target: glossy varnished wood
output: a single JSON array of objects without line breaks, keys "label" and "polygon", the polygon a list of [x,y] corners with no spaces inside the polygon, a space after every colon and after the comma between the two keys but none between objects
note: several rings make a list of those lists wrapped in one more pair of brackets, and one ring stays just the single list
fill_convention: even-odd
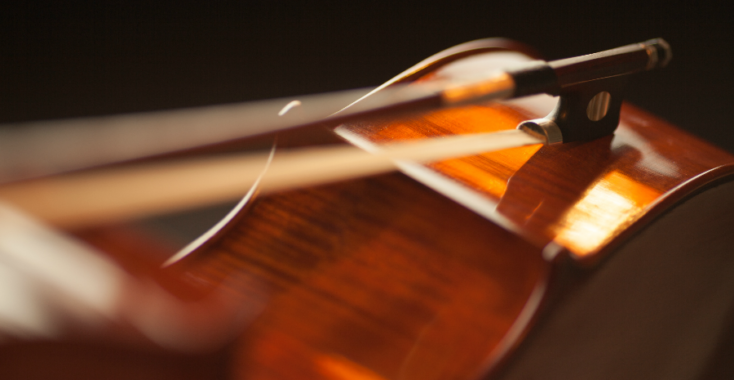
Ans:
[{"label": "glossy varnished wood", "polygon": [[[552,259],[563,251],[584,262],[593,263],[667,206],[717,177],[732,171],[733,157],[629,105],[624,105],[621,124],[615,135],[588,143],[544,147],[533,146],[436,163],[419,170],[409,164],[402,167],[408,175],[396,174],[266,197],[256,201],[223,238],[192,255],[179,266],[193,282],[225,283],[255,298],[269,300],[260,317],[244,331],[232,365],[237,378],[422,379],[475,378],[493,369],[520,341],[541,309],[551,274],[561,276]],[[336,132],[354,143],[365,145],[459,133],[471,133],[511,129],[524,120],[540,117],[553,107],[552,99],[540,97],[528,100],[448,109],[408,119],[379,121],[341,126]],[[449,79],[467,67],[482,65],[493,68],[519,57],[487,54],[448,63],[419,77],[397,78],[393,81]]]},{"label": "glossy varnished wood", "polygon": [[[502,341],[533,294],[544,283],[548,268],[536,248],[479,216],[400,174],[394,174],[262,198],[224,239],[184,264],[196,281],[227,282],[229,286],[247,288],[247,292],[269,300],[260,318],[246,330],[239,352],[238,377],[291,378],[343,378],[339,373],[366,374],[367,378],[467,378],[483,368],[493,353],[506,349]],[[245,272],[246,281],[237,282]]]},{"label": "glossy varnished wood", "polygon": [[[685,195],[688,191],[672,191],[681,185],[691,190],[718,176],[734,171],[734,158],[729,154],[626,103],[623,108],[620,125],[614,135],[586,143],[573,143],[542,147],[526,147],[440,162],[427,165],[430,173],[407,171],[414,177],[424,181],[430,179],[431,186],[460,202],[469,192],[479,196],[479,201],[464,205],[514,231],[540,247],[555,243],[551,250],[566,249],[576,256],[592,260],[592,256],[613,246],[614,238],[629,230],[639,219],[656,213],[656,207],[662,203],[667,205]],[[441,110],[409,119],[343,125],[336,131],[358,145],[370,145],[402,140],[513,129],[522,121],[542,117],[552,111],[556,99],[542,95],[531,98],[498,104],[494,103]],[[459,70],[448,65],[427,76],[423,80],[450,79]],[[473,57],[478,63],[485,59],[487,68],[495,65],[491,53]],[[466,191],[446,190],[444,185]]]},{"label": "glossy varnished wood", "polygon": [[[224,229],[165,273],[200,291],[227,289],[233,303],[261,308],[256,318],[243,320],[241,333],[219,352],[198,357],[213,376],[246,379],[474,379],[498,372],[498,362],[510,363],[506,374],[522,373],[523,362],[512,362],[508,354],[515,353],[546,364],[531,353],[553,351],[556,335],[535,332],[552,311],[573,310],[581,301],[565,309],[560,292],[570,289],[594,299],[581,282],[594,283],[601,258],[615,255],[613,249],[670,205],[734,170],[734,157],[630,105],[625,105],[616,134],[591,142],[542,147],[538,145],[419,166],[401,162],[402,172],[255,198]],[[411,118],[345,125],[336,129],[338,135],[361,146],[428,137],[512,129],[522,121],[550,113],[554,100],[542,96],[527,100],[446,109]],[[459,79],[469,70],[490,70],[529,58],[509,51],[506,41],[478,41],[436,55],[387,83]],[[144,373],[198,376],[197,365],[170,368],[189,356],[155,352],[151,355],[131,353],[130,364],[151,360],[161,364]],[[48,346],[51,353],[73,346],[42,342],[35,348],[27,343],[3,348],[28,360],[27,353]],[[590,264],[571,286],[564,288],[569,262]],[[581,325],[573,319],[562,319],[560,334]],[[80,356],[106,345],[83,344],[76,352]],[[634,263],[640,248],[624,254],[625,261]],[[101,247],[96,234],[78,234]],[[545,342],[540,349],[522,342],[527,335],[530,342]],[[128,350],[113,346],[111,356]],[[582,325],[593,333],[597,325]],[[99,350],[98,357],[109,357]]]}]

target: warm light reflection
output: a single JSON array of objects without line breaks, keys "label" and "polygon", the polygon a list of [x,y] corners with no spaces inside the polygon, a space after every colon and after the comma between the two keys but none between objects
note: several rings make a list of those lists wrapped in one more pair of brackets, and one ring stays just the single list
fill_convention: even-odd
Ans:
[{"label": "warm light reflection", "polygon": [[[384,125],[366,125],[358,124],[340,126],[342,137],[347,132],[360,136],[365,136],[372,143],[380,143],[430,138],[455,134],[462,135],[513,130],[522,120],[527,120],[528,116],[520,113],[514,108],[494,103],[480,105],[473,105],[436,110],[422,115],[418,118],[393,120]],[[438,162],[427,166],[438,172],[450,177],[471,189],[477,190],[484,195],[490,195],[498,200],[504,195],[509,179],[541,148],[541,144],[509,149]]]},{"label": "warm light reflection", "polygon": [[498,104],[490,104],[492,105],[481,106],[475,105],[456,108],[443,109],[431,112],[422,116],[424,120],[437,126],[445,130],[450,130],[452,134],[466,134],[496,131],[514,129],[524,117],[508,107],[504,107]]},{"label": "warm light reflection", "polygon": [[[477,156],[445,161],[431,165],[440,172],[450,173],[454,178],[485,194],[491,195],[499,199],[504,195],[510,177],[540,149],[541,144],[488,153]],[[494,104],[490,106],[473,106],[442,110],[423,115],[427,121],[445,128],[450,128],[454,133],[461,134],[488,132],[514,129],[522,119],[521,115],[506,107]]]},{"label": "warm light reflection", "polygon": [[432,167],[438,170],[439,172],[443,172],[451,170],[453,175],[462,182],[469,183],[471,187],[480,189],[485,193],[493,195],[499,199],[505,192],[507,187],[508,177],[495,172],[489,172],[484,169],[479,167],[473,162],[466,159],[453,159],[430,165]]},{"label": "warm light reflection", "polygon": [[358,364],[339,356],[321,356],[317,358],[316,363],[322,374],[331,379],[336,380],[385,380],[383,377]]},{"label": "warm light reflection", "polygon": [[577,255],[584,256],[595,252],[602,246],[608,242],[639,217],[647,206],[651,204],[661,193],[617,171],[613,171],[607,174],[592,187],[586,193],[561,219],[554,229],[556,233],[555,241],[564,246]]},{"label": "warm light reflection", "polygon": [[543,145],[540,144],[487,153],[477,156],[444,161],[429,165],[440,172],[449,172],[456,179],[485,194],[492,195],[498,199],[502,197],[506,191],[509,180]]}]

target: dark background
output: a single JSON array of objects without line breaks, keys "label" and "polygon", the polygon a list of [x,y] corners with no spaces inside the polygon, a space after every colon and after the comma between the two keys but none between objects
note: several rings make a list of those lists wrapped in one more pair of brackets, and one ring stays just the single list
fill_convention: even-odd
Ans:
[{"label": "dark background", "polygon": [[419,2],[319,2],[285,3],[246,1],[207,3],[161,2],[136,4],[128,1],[86,2],[14,3],[0,6],[0,123],[173,108],[258,99],[378,85],[427,56],[457,44],[478,38],[504,36],[533,45],[549,59],[585,54],[656,37],[665,37],[673,47],[674,58],[667,70],[636,76],[629,91],[628,100],[734,153],[734,134],[729,123],[734,79],[730,71],[733,43],[731,17],[723,2],[716,6],[701,3],[639,2],[581,3],[539,2],[445,2],[438,6]]},{"label": "dark background", "polygon": [[[731,70],[734,45],[732,16],[723,0],[714,5],[703,2],[639,1],[536,2],[498,1],[469,2],[445,1],[436,6],[426,2],[290,2],[230,1],[213,3],[104,1],[95,2],[27,2],[10,0],[0,6],[0,123],[177,108],[313,93],[377,85],[436,52],[467,41],[488,37],[508,37],[534,46],[550,60],[590,53],[657,37],[668,39],[675,56],[667,69],[635,76],[628,91],[628,100],[734,153],[734,129],[731,123],[734,77]],[[214,223],[228,208],[224,207],[208,217],[171,218],[179,221],[175,232],[189,240]],[[727,363],[734,349],[734,342],[726,350],[718,362]]]}]

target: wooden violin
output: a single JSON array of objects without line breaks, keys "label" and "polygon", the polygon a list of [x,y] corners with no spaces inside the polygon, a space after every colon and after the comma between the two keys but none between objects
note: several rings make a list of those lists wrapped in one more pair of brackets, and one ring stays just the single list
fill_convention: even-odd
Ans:
[{"label": "wooden violin", "polygon": [[[399,172],[258,196],[256,190],[235,214],[177,261],[159,271],[131,261],[154,249],[144,240],[130,240],[125,233],[102,228],[75,231],[76,236],[104,250],[134,273],[151,274],[175,295],[181,287],[198,294],[186,299],[200,300],[220,291],[234,305],[253,305],[236,334],[204,353],[183,353],[156,347],[138,333],[81,334],[82,338],[32,340],[14,337],[0,347],[0,371],[5,379],[45,377],[291,379],[538,379],[643,378],[685,379],[715,374],[725,347],[734,292],[734,236],[729,233],[734,217],[734,156],[727,153],[631,105],[623,103],[613,135],[560,144],[533,145],[426,164],[399,162]],[[557,100],[546,94],[497,102],[480,102],[399,117],[379,117],[343,123],[333,130],[335,137],[372,151],[385,143],[516,129],[519,124],[552,114]],[[530,62],[534,53],[507,40],[487,39],[460,45],[429,58],[388,82],[375,93],[394,86],[460,80],[468,73]],[[196,328],[215,330],[219,310],[212,309],[212,316]]]}]

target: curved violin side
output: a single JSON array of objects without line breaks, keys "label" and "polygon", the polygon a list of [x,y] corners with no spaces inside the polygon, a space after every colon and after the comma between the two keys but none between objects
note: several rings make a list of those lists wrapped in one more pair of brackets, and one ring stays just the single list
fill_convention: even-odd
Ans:
[{"label": "curved violin side", "polygon": [[[674,368],[684,368],[683,374],[703,369],[725,324],[729,294],[709,300],[708,308],[717,310],[706,318],[677,318],[675,323],[658,323],[654,319],[687,307],[667,294],[668,303],[651,311],[661,287],[633,277],[638,263],[664,258],[669,246],[651,247],[647,235],[664,236],[680,210],[694,210],[705,216],[707,208],[676,206],[695,194],[717,194],[705,203],[732,207],[718,198],[731,199],[731,187],[715,185],[732,180],[734,157],[630,105],[624,105],[621,124],[615,135],[587,143],[527,147],[425,165],[401,164],[402,173],[296,191],[258,199],[230,234],[183,263],[190,276],[214,283],[239,273],[257,274],[263,292],[272,300],[257,321],[246,331],[237,350],[235,377],[420,379],[477,378],[490,374],[500,378],[596,376],[614,366],[621,376],[668,378]],[[450,134],[484,132],[515,128],[522,121],[545,116],[555,104],[551,97],[539,96],[528,99],[440,110],[419,117],[342,125],[335,132],[352,143],[375,150],[380,143]],[[473,48],[458,60],[430,59],[417,76],[412,69],[389,82],[449,80],[477,67],[489,70],[529,58],[525,55],[492,48],[489,40],[485,49]],[[658,330],[633,329],[611,316],[597,316],[611,306],[633,320],[649,318],[655,326],[666,326],[666,332],[707,330],[708,339],[683,361],[676,350],[651,350],[649,345],[666,345]],[[635,302],[611,302],[602,295],[615,294],[622,300],[630,300],[621,284],[649,285]],[[569,329],[594,330],[595,346],[581,338],[558,340]],[[619,337],[620,328],[633,336],[608,353],[606,336]],[[671,261],[685,267],[691,251],[672,254]],[[663,290],[670,289],[671,271],[659,276]],[[689,278],[699,284],[710,280],[713,272]],[[636,357],[635,366],[614,365]],[[727,281],[716,285],[717,292],[725,292]],[[681,338],[680,347],[695,346]],[[720,250],[710,254],[725,261]],[[685,211],[681,220],[692,220]],[[732,266],[716,266],[724,272]]]},{"label": "curved violin side", "polygon": [[[86,352],[103,361],[120,354],[116,365],[76,373],[93,378],[106,370],[120,378],[136,371],[115,371],[132,364],[149,376],[292,379],[374,379],[661,378],[690,378],[711,373],[734,301],[734,256],[729,253],[734,240],[726,227],[734,221],[734,156],[626,103],[615,135],[588,142],[546,146],[535,145],[423,165],[400,161],[401,172],[263,196],[254,195],[229,223],[183,259],[164,271],[199,292],[215,291],[229,294],[233,303],[263,306],[259,313],[228,346],[202,356],[179,355],[152,349],[133,352],[103,343],[63,352],[65,345],[46,352],[59,358],[44,368],[20,368],[27,361],[7,362],[11,374],[51,373]],[[500,103],[479,104],[439,110],[423,115],[342,125],[334,133],[349,142],[367,149],[379,149],[379,144],[428,137],[513,129],[523,121],[547,115],[556,103],[552,97],[543,95]],[[476,70],[492,70],[531,59],[534,53],[506,40],[488,39],[461,45],[429,58],[380,87],[413,82],[456,81]],[[44,343],[17,344],[16,357],[28,358],[46,347]]]},{"label": "curved violin side", "polygon": [[[734,167],[731,155],[707,144],[626,103],[616,135],[583,144],[522,148],[422,166],[405,164],[402,169],[408,175],[520,236],[542,250],[543,258],[552,264],[544,298],[537,310],[528,311],[537,304],[530,303],[524,311],[542,321],[532,327],[529,339],[505,344],[522,346],[505,369],[495,374],[499,378],[691,378],[717,366],[711,362],[728,326],[734,294],[729,279],[734,267],[731,249],[734,239],[727,230],[734,220]],[[533,99],[439,111],[420,118],[377,126],[345,125],[336,131],[361,146],[393,140],[437,136],[447,133],[470,133],[509,129],[524,119],[541,117],[551,112],[555,101],[541,95]],[[493,355],[488,373],[497,370],[502,357]],[[440,68],[432,75],[445,78],[451,75],[450,67]],[[514,327],[522,326],[523,318]]]}]

